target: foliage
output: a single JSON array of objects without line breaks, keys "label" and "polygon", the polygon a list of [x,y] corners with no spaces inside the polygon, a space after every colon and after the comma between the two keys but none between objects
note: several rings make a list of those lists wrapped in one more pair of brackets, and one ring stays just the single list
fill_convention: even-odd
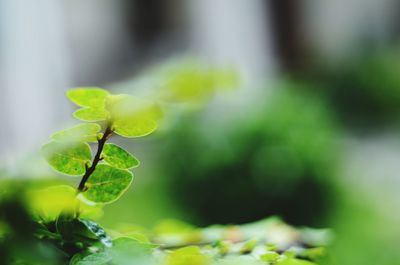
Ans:
[{"label": "foliage", "polygon": [[[27,192],[26,197],[31,212],[25,212],[24,207],[18,206],[24,214],[24,219],[29,225],[30,229],[25,236],[29,236],[40,240],[38,244],[42,242],[56,249],[54,256],[58,262],[71,260],[70,264],[98,264],[109,261],[107,254],[121,256],[116,254],[122,246],[133,244],[128,240],[118,239],[112,240],[103,228],[88,218],[92,218],[101,214],[101,207],[118,199],[129,187],[133,179],[133,173],[129,170],[140,165],[138,159],[121,147],[107,142],[114,133],[124,137],[131,138],[146,136],[154,131],[161,116],[161,109],[154,103],[139,99],[126,94],[112,95],[106,90],[99,88],[76,88],[67,92],[67,96],[70,100],[81,108],[74,112],[73,116],[79,120],[86,122],[55,133],[51,137],[51,141],[43,146],[41,150],[44,157],[52,168],[61,173],[72,176],[82,176],[78,186],[75,190],[67,185],[49,187],[44,189]],[[22,257],[11,254],[7,263],[17,264]],[[133,240],[134,245],[145,247]],[[18,231],[14,229],[17,236]]]},{"label": "foliage", "polygon": [[[143,72],[140,77],[125,81],[118,85],[119,88],[128,91],[142,91],[142,93],[150,96],[165,104],[174,108],[178,106],[185,108],[186,111],[196,111],[202,108],[220,92],[226,92],[235,90],[241,81],[237,71],[233,67],[209,65],[199,60],[191,58],[177,58],[150,68]],[[171,115],[171,107],[168,114]]]},{"label": "foliage", "polygon": [[[133,178],[133,174],[128,170],[139,165],[139,161],[132,155],[121,147],[106,142],[114,133],[128,138],[145,136],[153,132],[156,128],[161,112],[157,105],[128,95],[112,95],[104,89],[96,88],[79,88],[68,91],[67,96],[71,101],[82,108],[73,113],[75,118],[84,121],[97,122],[80,124],[52,135],[52,141],[42,147],[42,152],[47,161],[55,170],[68,175],[83,175],[77,191],[81,196],[93,203],[101,204],[113,202],[128,188]],[[89,142],[97,142],[97,149],[93,158]]]},{"label": "foliage", "polygon": [[384,126],[398,124],[399,120],[400,110],[398,103],[400,99],[400,90],[399,88],[400,76],[398,72],[399,66],[400,50],[398,46],[384,51],[374,52],[369,51],[363,55],[360,59],[352,63],[333,68],[320,67],[316,70],[317,74],[312,75],[312,79],[322,84],[325,89],[322,91],[329,100],[333,103],[340,118],[349,128],[356,129],[375,129]]},{"label": "foliage", "polygon": [[[334,116],[328,105],[314,94],[305,93],[302,86],[291,82],[284,82],[256,106],[246,111],[241,109],[233,113],[226,113],[216,122],[203,122],[202,115],[186,115],[172,130],[168,136],[162,139],[163,144],[156,143],[163,166],[160,170],[163,178],[167,173],[171,180],[171,196],[176,204],[182,206],[189,212],[194,212],[194,220],[201,225],[232,222],[243,223],[262,218],[266,215],[280,215],[291,223],[321,225],[320,217],[327,215],[330,208],[331,193],[334,187],[330,181],[335,175],[339,149],[336,140],[339,134],[339,129]],[[234,116],[233,122],[227,125],[223,118]],[[174,157],[175,163],[169,163],[169,157]],[[189,156],[191,162],[187,163]]]},{"label": "foliage", "polygon": [[[330,239],[330,231],[324,230],[296,229],[284,223],[279,218],[270,218],[254,223],[244,225],[214,226],[199,228],[172,220],[165,220],[151,230],[141,231],[134,229],[129,232],[110,230],[106,231],[94,222],[86,219],[78,218],[69,219],[65,216],[59,217],[56,223],[52,226],[38,222],[30,217],[22,199],[3,200],[0,204],[0,220],[3,225],[0,236],[0,264],[53,264],[96,265],[100,264],[117,265],[139,264],[144,265],[197,265],[233,265],[237,264],[314,265],[325,256],[325,245]],[[106,234],[113,234],[112,238]]]},{"label": "foliage", "polygon": [[[129,187],[134,177],[130,170],[139,166],[139,160],[121,147],[107,142],[115,134],[129,138],[146,136],[155,130],[162,115],[156,103],[144,101],[128,95],[113,95],[104,89],[96,88],[79,88],[68,91],[67,97],[80,108],[72,115],[79,120],[86,122],[53,134],[50,142],[44,145],[41,150],[44,157],[53,169],[65,175],[81,177],[77,189],[67,185],[59,185],[37,190],[20,190],[11,196],[0,198],[0,264],[50,264],[89,265],[96,264],[119,265],[137,264],[144,265],[160,264],[165,265],[254,264],[297,265],[314,265],[324,254],[324,246],[328,239],[316,237],[321,231],[299,230],[287,225],[277,218],[271,218],[255,223],[239,226],[213,226],[202,229],[172,220],[165,221],[150,231],[131,229],[127,232],[104,228],[92,220],[102,214],[102,206],[116,201]],[[325,236],[330,233],[322,231]]]},{"label": "foliage", "polygon": [[188,103],[194,105],[204,104],[208,101],[220,90],[229,90],[236,87],[239,82],[237,73],[234,69],[219,67],[212,67],[200,63],[196,63],[190,60],[183,60],[177,62],[171,63],[163,66],[158,69],[152,75],[154,79],[154,76],[162,82],[157,93],[157,97],[164,101],[182,103]]}]

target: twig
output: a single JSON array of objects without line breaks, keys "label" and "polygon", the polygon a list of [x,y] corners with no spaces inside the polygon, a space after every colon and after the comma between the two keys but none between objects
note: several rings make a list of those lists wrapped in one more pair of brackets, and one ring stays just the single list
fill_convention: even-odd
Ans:
[{"label": "twig", "polygon": [[93,173],[95,170],[98,163],[102,160],[101,155],[105,142],[107,141],[112,134],[111,126],[107,126],[107,127],[101,139],[98,140],[98,146],[96,154],[92,162],[91,166],[86,168],[85,174],[83,175],[81,180],[77,189],[77,194],[81,193],[81,192],[85,191],[85,185],[89,178]]}]

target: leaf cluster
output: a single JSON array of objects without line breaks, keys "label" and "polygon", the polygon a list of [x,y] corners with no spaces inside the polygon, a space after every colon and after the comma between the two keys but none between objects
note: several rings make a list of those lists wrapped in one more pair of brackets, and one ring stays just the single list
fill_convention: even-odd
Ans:
[{"label": "leaf cluster", "polygon": [[112,95],[106,90],[99,88],[76,88],[67,92],[67,97],[80,108],[73,113],[74,118],[84,122],[55,133],[51,137],[51,141],[42,146],[41,150],[44,157],[51,167],[62,174],[82,177],[76,190],[69,186],[55,186],[42,190],[28,193],[28,200],[30,205],[34,210],[35,226],[34,233],[36,237],[54,247],[60,255],[71,264],[107,264],[111,256],[115,260],[122,257],[119,253],[123,245],[139,245],[135,240],[125,239],[112,240],[101,226],[87,218],[98,214],[102,205],[110,203],[118,199],[131,185],[133,178],[133,174],[130,170],[139,166],[140,162],[137,158],[121,147],[108,141],[114,134],[129,138],[143,137],[151,133],[157,128],[158,122],[161,117],[161,111],[157,104],[124,94]]},{"label": "leaf cluster", "polygon": [[[99,206],[115,201],[128,189],[133,179],[132,169],[139,166],[139,160],[121,147],[109,142],[110,137],[116,134],[128,138],[143,137],[153,132],[156,128],[161,115],[160,109],[156,104],[138,99],[129,95],[113,95],[104,89],[96,88],[78,88],[68,91],[67,97],[80,108],[73,113],[74,117],[83,122],[70,128],[54,133],[51,137],[51,141],[42,147],[42,153],[51,167],[63,174],[82,177],[76,190],[69,186],[56,186],[28,194],[29,203],[37,207],[33,219],[20,207],[30,231],[23,232],[16,231],[14,237],[4,236],[6,240],[0,241],[0,250],[9,250],[3,242],[11,242],[15,238],[22,238],[20,242],[29,240],[35,248],[35,253],[39,253],[41,245],[46,247],[46,253],[50,253],[54,258],[48,263],[40,262],[46,259],[46,255],[41,256],[39,261],[29,262],[30,256],[10,255],[5,264],[125,265],[131,264],[150,265],[160,264],[167,265],[233,265],[238,264],[315,265],[315,261],[324,254],[324,248],[301,239],[302,233],[274,219],[244,226],[220,226],[201,229],[173,221],[168,221],[158,226],[150,233],[121,233],[103,228],[98,224],[88,218],[99,213]],[[275,242],[273,238],[286,238],[287,242]],[[307,244],[318,248],[304,248],[301,244]],[[284,234],[274,234],[273,230],[279,232]]]},{"label": "leaf cluster", "polygon": [[101,204],[111,203],[119,198],[130,185],[133,179],[133,173],[129,170],[140,165],[137,158],[121,147],[107,142],[113,134],[128,138],[143,137],[153,132],[156,128],[161,115],[161,110],[155,103],[142,100],[132,96],[123,94],[113,95],[106,90],[99,88],[76,88],[67,92],[67,97],[80,108],[73,113],[74,118],[84,122],[67,129],[54,133],[51,137],[51,141],[42,147],[42,154],[53,169],[61,173],[72,176],[83,176],[77,191],[81,198],[92,203]]}]

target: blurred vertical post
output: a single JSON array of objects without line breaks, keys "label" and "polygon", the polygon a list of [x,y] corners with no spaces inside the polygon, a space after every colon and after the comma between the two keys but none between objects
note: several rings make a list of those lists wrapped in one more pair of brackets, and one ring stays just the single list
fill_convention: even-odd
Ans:
[{"label": "blurred vertical post", "polygon": [[279,62],[281,72],[298,73],[303,71],[307,63],[304,44],[302,39],[303,31],[303,25],[302,25],[300,8],[302,4],[302,1],[296,0],[283,0],[279,1],[272,0],[268,1],[271,10],[271,15],[273,23],[273,30],[275,38],[275,48]]}]

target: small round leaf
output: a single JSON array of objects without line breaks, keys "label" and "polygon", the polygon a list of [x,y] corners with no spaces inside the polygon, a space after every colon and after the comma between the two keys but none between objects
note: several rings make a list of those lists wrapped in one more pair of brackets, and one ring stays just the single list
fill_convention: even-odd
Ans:
[{"label": "small round leaf", "polygon": [[165,264],[168,265],[176,265],[197,264],[202,265],[211,264],[211,260],[208,256],[204,255],[201,253],[201,249],[197,246],[190,246],[186,247],[180,248],[168,254]]},{"label": "small round leaf", "polygon": [[120,119],[116,120],[113,124],[113,130],[119,135],[128,138],[142,137],[150,134],[157,129],[157,122],[153,120],[140,119],[140,118],[137,119],[133,118],[130,118],[126,119]]},{"label": "small round leaf", "polygon": [[80,175],[84,174],[86,169],[86,165],[91,162],[91,151],[90,147],[87,143],[77,142],[65,142],[53,141],[44,145],[41,150],[43,155],[49,164],[56,170],[62,173],[69,175]]},{"label": "small round leaf", "polygon": [[73,115],[76,119],[88,122],[92,122],[101,121],[108,119],[109,115],[109,112],[103,108],[85,107],[80,109],[79,109],[74,112]]},{"label": "small round leaf", "polygon": [[97,243],[100,243],[106,247],[112,247],[112,242],[111,238],[107,235],[105,231],[100,225],[93,221],[85,219],[77,218],[72,218],[66,215],[60,215],[56,221],[56,229],[58,233],[62,236],[63,241],[68,242],[76,243],[78,242],[84,244],[82,245],[90,246]]},{"label": "small round leaf", "polygon": [[158,126],[157,122],[162,116],[159,106],[151,102],[143,100],[127,95],[116,95],[108,98],[107,107],[110,111],[112,119],[112,127],[115,132],[120,135],[128,138],[145,136],[153,132]]},{"label": "small round leaf", "polygon": [[122,194],[129,186],[133,179],[133,175],[130,171],[116,168],[105,164],[101,164],[97,166],[95,170],[86,183],[87,190],[82,195],[88,200],[97,203],[109,203],[114,201],[118,199]]},{"label": "small round leaf", "polygon": [[47,222],[54,221],[62,212],[67,213],[73,213],[78,208],[81,217],[95,219],[103,215],[101,207],[94,205],[88,205],[78,200],[76,196],[76,189],[67,185],[57,185],[44,188],[31,190],[27,193],[28,197],[27,201],[34,216]]},{"label": "small round leaf", "polygon": [[88,87],[90,88],[77,88],[67,91],[67,96],[71,101],[79,106],[86,107],[104,107],[106,98],[109,95],[108,91],[100,88],[92,87]]},{"label": "small round leaf", "polygon": [[112,166],[122,169],[128,169],[133,168],[139,166],[139,162],[135,157],[125,150],[114,144],[108,143],[104,145],[102,156],[103,160]]},{"label": "small round leaf", "polygon": [[101,131],[101,126],[98,124],[79,124],[77,125],[72,127],[68,129],[63,130],[53,134],[51,137],[53,140],[60,141],[74,141],[93,142],[97,142],[99,133],[100,129]]},{"label": "small round leaf", "polygon": [[74,255],[68,264],[73,265],[104,265],[109,264],[113,260],[112,259],[111,255],[107,252],[98,252],[90,254],[85,253],[83,252],[84,253],[79,253]]}]

